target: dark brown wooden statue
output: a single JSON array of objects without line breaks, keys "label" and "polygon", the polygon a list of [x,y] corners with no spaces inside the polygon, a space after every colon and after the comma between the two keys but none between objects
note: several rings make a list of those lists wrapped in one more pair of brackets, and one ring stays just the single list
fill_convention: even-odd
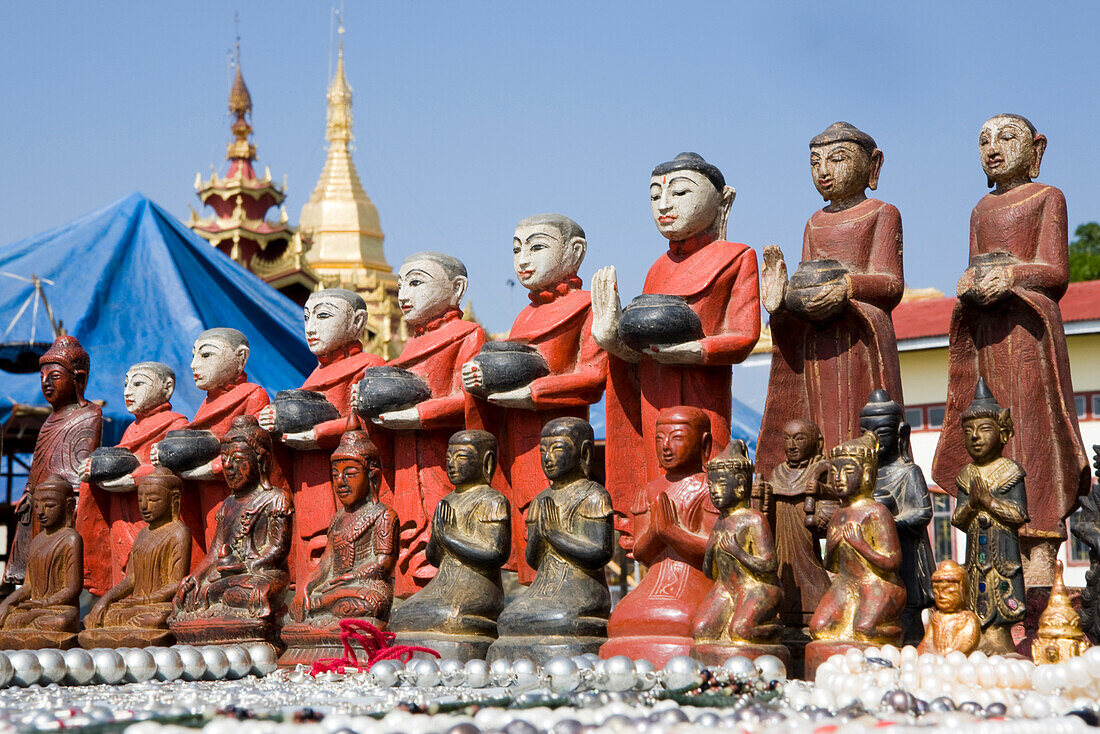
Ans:
[{"label": "dark brown wooden statue", "polygon": [[322,657],[341,657],[340,622],[344,618],[361,619],[384,628],[393,600],[393,574],[397,559],[398,521],[396,513],[378,499],[382,481],[380,452],[365,431],[346,431],[331,458],[333,491],[340,506],[329,527],[326,545],[317,568],[304,584],[304,593],[298,594],[290,608],[290,620],[283,626],[282,639],[289,647],[279,663],[286,666],[313,662]]},{"label": "dark brown wooden statue", "polygon": [[74,528],[75,498],[72,483],[55,473],[37,484],[33,498],[33,514],[40,531],[30,540],[27,556],[25,583],[0,603],[0,649],[70,648],[76,645],[79,622],[78,598],[83,587],[83,540]]},{"label": "dark brown wooden statue", "polygon": [[979,201],[971,214],[969,266],[958,282],[958,300],[951,319],[946,412],[931,474],[936,483],[953,495],[956,478],[969,462],[967,441],[960,419],[981,375],[1002,406],[1010,410],[1018,429],[1009,437],[1004,453],[1027,471],[1027,521],[1019,528],[1021,557],[1027,586],[1051,586],[1057,547],[1066,536],[1065,521],[1089,489],[1088,464],[1077,420],[1065,334],[1058,303],[1069,285],[1067,209],[1063,193],[1055,187],[1035,182],[1047,141],[1026,118],[1005,113],[989,119],[982,127],[978,141],[982,167],[993,190]]},{"label": "dark brown wooden statue", "polygon": [[[782,252],[774,245],[763,251],[762,300],[771,317],[773,341],[771,370],[761,435],[775,435],[792,419],[808,416],[820,428],[827,446],[834,446],[859,434],[859,411],[870,391],[883,388],[902,403],[902,381],[891,312],[900,301],[904,290],[901,217],[895,206],[866,196],[866,190],[876,188],[884,157],[871,137],[848,123],[836,122],[810,141],[810,167],[815,187],[828,204],[811,216],[805,228],[800,267],[788,283]],[[758,470],[766,475],[782,460],[777,445],[761,444],[757,457]]]},{"label": "dark brown wooden statue", "polygon": [[137,502],[141,516],[147,525],[138,532],[130,551],[123,580],[106,592],[92,608],[84,620],[85,629],[79,636],[81,646],[90,649],[100,647],[137,647],[171,645],[174,640],[166,622],[173,610],[173,598],[190,569],[191,531],[180,518],[182,480],[166,468],[157,467],[140,481],[137,491]]},{"label": "dark brown wooden statue", "polygon": [[956,504],[951,523],[967,535],[965,564],[970,580],[970,605],[978,615],[983,631],[979,648],[988,654],[1012,653],[1015,649],[1011,637],[1011,627],[1026,617],[1025,587],[1018,530],[1029,519],[1023,467],[1002,455],[1014,428],[1010,409],[1002,409],[982,378],[979,378],[972,403],[961,416],[967,451],[973,461],[960,471],[955,481]]},{"label": "dark brown wooden statue", "polygon": [[[1072,528],[1073,535],[1088,546],[1090,563],[1085,579],[1085,587],[1081,592],[1081,602],[1080,615],[1082,628],[1094,644],[1100,644],[1100,484],[1096,484],[1089,495],[1083,498],[1081,512]],[[1094,446],[1094,466],[1100,475],[1100,447]]]},{"label": "dark brown wooden statue", "polygon": [[552,484],[533,499],[527,514],[527,563],[536,569],[535,579],[523,594],[504,608],[498,618],[498,640],[489,647],[488,660],[528,658],[540,664],[556,656],[596,653],[605,640],[611,599],[603,570],[613,554],[612,499],[604,487],[588,478],[595,442],[591,425],[580,418],[565,417],[549,421],[541,431],[540,450],[544,474]]},{"label": "dark brown wooden statue", "polygon": [[76,338],[68,335],[57,337],[50,349],[39,359],[42,393],[52,409],[39,432],[24,494],[15,507],[16,527],[3,577],[5,587],[23,583],[31,538],[36,532],[32,511],[34,488],[51,475],[60,475],[74,487],[79,485],[79,466],[100,444],[102,417],[100,407],[84,398],[90,366],[90,358]]},{"label": "dark brown wooden statue", "polygon": [[732,655],[741,655],[752,659],[765,654],[774,655],[789,663],[789,651],[777,641],[781,631],[778,615],[783,592],[776,572],[778,567],[775,545],[765,515],[751,507],[751,492],[754,466],[742,441],[734,440],[721,455],[706,464],[710,499],[720,516],[712,530],[705,549],[703,572],[716,581],[696,612],[693,625],[694,643],[691,655],[708,665],[720,665]]},{"label": "dark brown wooden statue", "polygon": [[841,499],[841,506],[829,521],[826,539],[826,566],[834,575],[810,622],[810,633],[814,640],[806,646],[805,674],[811,677],[819,664],[831,655],[853,647],[864,649],[873,645],[891,644],[900,645],[902,637],[899,615],[905,603],[905,588],[898,574],[901,562],[901,548],[894,520],[889,510],[874,499],[878,450],[875,434],[866,434],[837,446],[830,453],[830,483]]},{"label": "dark brown wooden statue", "polygon": [[490,433],[478,430],[459,431],[451,436],[446,457],[447,475],[455,489],[440,501],[435,510],[427,558],[439,570],[426,587],[407,600],[392,614],[389,630],[397,633],[397,643],[429,647],[441,653],[443,657],[464,660],[483,658],[497,635],[497,617],[505,605],[500,572],[510,553],[510,523],[509,506],[503,494],[490,486],[496,461],[497,441]]},{"label": "dark brown wooden statue", "polygon": [[240,416],[234,419],[222,442],[222,472],[231,492],[217,512],[215,534],[207,554],[192,574],[185,578],[174,598],[175,611],[169,619],[169,627],[179,642],[205,644],[273,640],[275,605],[288,584],[287,559],[293,510],[290,495],[286,490],[272,485],[269,479],[272,463],[272,445],[270,435],[260,427],[254,416]]},{"label": "dark brown wooden statue", "polygon": [[710,417],[700,408],[679,406],[662,409],[658,415],[655,435],[657,457],[664,474],[649,483],[636,497],[633,509],[634,529],[634,558],[649,568],[642,581],[616,605],[608,624],[608,641],[601,647],[600,654],[605,658],[621,655],[646,659],[661,667],[672,657],[690,654],[692,643],[692,617],[713,584],[704,570],[704,551],[717,515],[709,500],[703,464],[711,450]]}]

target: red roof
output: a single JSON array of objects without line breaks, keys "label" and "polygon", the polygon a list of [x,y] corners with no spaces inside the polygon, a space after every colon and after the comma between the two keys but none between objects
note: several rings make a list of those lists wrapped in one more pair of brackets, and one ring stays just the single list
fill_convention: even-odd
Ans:
[{"label": "red roof", "polygon": [[[948,335],[951,316],[956,300],[953,296],[922,300],[905,301],[898,305],[892,313],[897,341]],[[1100,280],[1071,283],[1065,295],[1059,302],[1064,322],[1086,321],[1100,319]]]}]

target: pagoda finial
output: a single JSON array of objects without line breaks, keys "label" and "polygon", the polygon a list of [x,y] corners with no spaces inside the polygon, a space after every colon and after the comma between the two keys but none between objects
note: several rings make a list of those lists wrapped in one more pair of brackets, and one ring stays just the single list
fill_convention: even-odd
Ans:
[{"label": "pagoda finial", "polygon": [[[248,141],[248,137],[252,132],[252,128],[246,118],[251,116],[252,108],[252,103],[249,91],[243,79],[241,68],[240,36],[238,27],[235,50],[235,59],[236,72],[235,79],[230,92],[228,110],[236,117],[231,127],[235,140],[229,144],[227,151],[227,160],[240,159],[254,160],[256,156],[255,147]],[[239,16],[235,15],[235,22],[239,23]]]},{"label": "pagoda finial", "polygon": [[338,19],[339,49],[338,58],[335,73],[327,92],[328,107],[327,114],[326,138],[330,143],[347,144],[352,140],[352,90],[346,79],[344,67],[343,44],[344,27],[341,18]]}]

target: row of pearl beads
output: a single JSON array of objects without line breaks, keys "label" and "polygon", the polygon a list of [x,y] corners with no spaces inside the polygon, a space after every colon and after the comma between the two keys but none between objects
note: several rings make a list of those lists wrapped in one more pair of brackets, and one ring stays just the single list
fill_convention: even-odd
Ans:
[{"label": "row of pearl beads", "polygon": [[269,644],[258,643],[249,645],[206,646],[200,647],[185,645],[167,647],[100,649],[87,650],[76,648],[64,651],[53,649],[0,651],[0,687],[58,684],[75,685],[132,683],[153,680],[215,680],[239,678],[248,675],[265,675],[275,670],[277,661],[274,649]]}]

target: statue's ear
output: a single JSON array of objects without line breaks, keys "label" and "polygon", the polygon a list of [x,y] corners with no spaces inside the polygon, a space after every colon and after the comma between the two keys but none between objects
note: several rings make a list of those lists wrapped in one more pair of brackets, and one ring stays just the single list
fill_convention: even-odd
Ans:
[{"label": "statue's ear", "polygon": [[903,420],[899,425],[898,436],[898,446],[899,454],[907,458],[912,458],[911,445],[911,428],[909,424]]},{"label": "statue's ear", "polygon": [[567,246],[569,252],[572,259],[572,265],[571,269],[574,274],[578,271],[586,255],[587,249],[587,240],[581,237],[573,237],[569,242]]},{"label": "statue's ear", "polygon": [[878,182],[884,159],[884,155],[882,151],[876,148],[870,155],[871,166],[868,179],[868,188],[873,191],[877,189]]},{"label": "statue's ear", "polygon": [[172,376],[164,379],[163,387],[166,401],[170,400],[174,393],[175,385],[175,380]]},{"label": "statue's ear", "polygon": [[238,371],[244,371],[246,365],[250,354],[250,348],[246,345],[242,344],[235,349],[235,354],[238,364]]},{"label": "statue's ear", "polygon": [[720,204],[714,227],[719,239],[724,240],[726,236],[727,224],[730,212],[734,201],[736,197],[736,188],[726,185],[720,193]]},{"label": "statue's ear", "polygon": [[705,464],[708,460],[710,458],[713,445],[713,440],[712,436],[709,432],[705,432],[702,437],[700,443],[700,455],[701,463]]},{"label": "statue's ear", "polygon": [[363,334],[367,324],[368,315],[366,309],[356,309],[352,318],[352,325],[357,339]]},{"label": "statue's ear", "polygon": [[580,449],[579,464],[582,472],[585,477],[590,476],[590,472],[594,450],[594,445],[592,441],[586,440],[582,442]]},{"label": "statue's ear", "polygon": [[1045,136],[1041,134],[1037,134],[1034,139],[1032,144],[1033,148],[1033,159],[1029,168],[1028,175],[1030,179],[1036,179],[1039,175],[1041,163],[1047,144],[1047,140]]},{"label": "statue's ear", "polygon": [[451,291],[451,305],[455,307],[459,306],[460,302],[468,287],[468,278],[465,276],[457,276],[452,280]]},{"label": "statue's ear", "polygon": [[482,463],[482,469],[484,481],[490,483],[496,467],[496,452],[492,450],[489,450],[485,452]]}]

